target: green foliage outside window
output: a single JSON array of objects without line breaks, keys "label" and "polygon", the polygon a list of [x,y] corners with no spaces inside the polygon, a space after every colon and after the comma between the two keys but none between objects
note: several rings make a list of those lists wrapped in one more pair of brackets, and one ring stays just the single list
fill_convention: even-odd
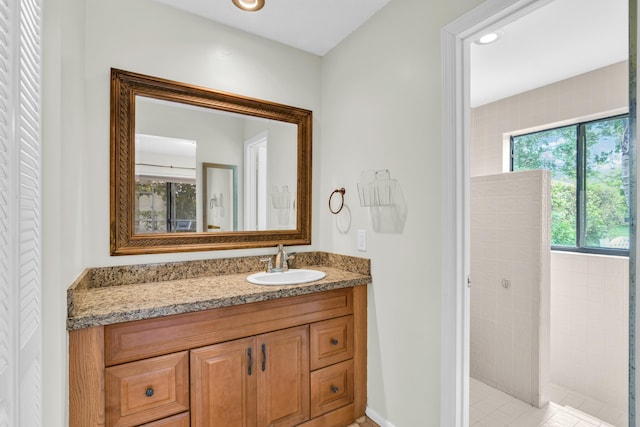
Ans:
[{"label": "green foliage outside window", "polygon": [[136,192],[135,198],[136,204],[135,214],[134,218],[135,222],[135,233],[142,233],[166,232],[167,228],[166,223],[166,186],[165,182],[151,179],[137,179],[135,188]]},{"label": "green foliage outside window", "polygon": [[629,213],[628,204],[628,136],[628,120],[626,117],[588,123],[584,125],[585,141],[585,163],[586,219],[585,246],[591,247],[610,246],[617,240],[621,241],[615,247],[628,248],[629,229],[628,224]]},{"label": "green foliage outside window", "polygon": [[551,244],[555,246],[575,246],[576,242],[576,187],[577,186],[559,181],[552,181],[551,188],[552,209],[551,216]]},{"label": "green foliage outside window", "polygon": [[196,188],[195,184],[177,183],[172,183],[173,198],[174,206],[173,222],[184,220],[191,220],[191,227],[189,231],[196,231]]},{"label": "green foliage outside window", "polygon": [[135,233],[152,233],[174,231],[178,221],[191,221],[190,229],[185,231],[196,231],[196,193],[195,184],[178,182],[170,182],[159,179],[143,179],[136,179]]},{"label": "green foliage outside window", "polygon": [[592,248],[628,249],[629,226],[628,221],[629,186],[628,181],[628,116],[623,116],[512,137],[512,171],[544,169],[551,171],[552,180],[551,187],[552,210],[551,217],[551,240],[553,246]]}]

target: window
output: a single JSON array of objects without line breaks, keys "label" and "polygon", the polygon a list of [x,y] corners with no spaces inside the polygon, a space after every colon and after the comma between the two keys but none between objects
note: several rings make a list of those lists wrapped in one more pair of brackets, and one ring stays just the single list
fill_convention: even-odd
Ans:
[{"label": "window", "polygon": [[154,178],[136,177],[136,190],[135,233],[177,232],[182,231],[196,231],[196,212],[195,183],[187,182],[177,182],[169,181],[164,178]]},{"label": "window", "polygon": [[550,170],[552,179],[551,188],[552,207],[551,220],[551,242],[554,249],[616,254],[627,254],[629,247],[629,140],[628,115],[614,117],[567,126],[511,137],[511,170],[516,171],[536,169]]}]

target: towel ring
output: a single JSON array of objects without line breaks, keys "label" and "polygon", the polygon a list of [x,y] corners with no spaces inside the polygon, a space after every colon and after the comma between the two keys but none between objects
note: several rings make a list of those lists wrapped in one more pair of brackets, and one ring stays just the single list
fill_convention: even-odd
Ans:
[{"label": "towel ring", "polygon": [[[344,195],[346,190],[343,186],[342,188],[334,190],[331,194],[329,198],[329,202],[328,203],[330,212],[333,214],[337,214],[343,209],[344,205]],[[332,201],[334,197],[337,193],[340,197],[340,204],[337,210],[333,208]]]}]

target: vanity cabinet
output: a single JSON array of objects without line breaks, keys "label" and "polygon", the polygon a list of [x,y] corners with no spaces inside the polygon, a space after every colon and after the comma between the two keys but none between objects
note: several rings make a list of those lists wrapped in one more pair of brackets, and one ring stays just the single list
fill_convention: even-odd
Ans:
[{"label": "vanity cabinet", "polygon": [[121,427],[125,426],[168,427],[205,426],[246,427],[336,427],[349,425],[365,413],[366,400],[366,285],[156,318],[69,331],[69,427]]}]

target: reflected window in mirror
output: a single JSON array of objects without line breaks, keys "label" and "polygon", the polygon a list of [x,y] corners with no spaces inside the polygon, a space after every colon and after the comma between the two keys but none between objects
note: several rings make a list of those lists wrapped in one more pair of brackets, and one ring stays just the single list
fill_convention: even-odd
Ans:
[{"label": "reflected window in mirror", "polygon": [[141,177],[136,179],[136,193],[135,232],[140,234],[149,233],[183,232],[188,231],[196,231],[197,222],[195,216],[196,211],[195,190],[195,184],[180,182],[169,182],[158,179]]},{"label": "reflected window in mirror", "polygon": [[135,161],[135,208],[134,221],[135,233],[159,233],[197,231],[196,206],[196,141],[157,136],[137,133],[135,138],[136,142]]}]

